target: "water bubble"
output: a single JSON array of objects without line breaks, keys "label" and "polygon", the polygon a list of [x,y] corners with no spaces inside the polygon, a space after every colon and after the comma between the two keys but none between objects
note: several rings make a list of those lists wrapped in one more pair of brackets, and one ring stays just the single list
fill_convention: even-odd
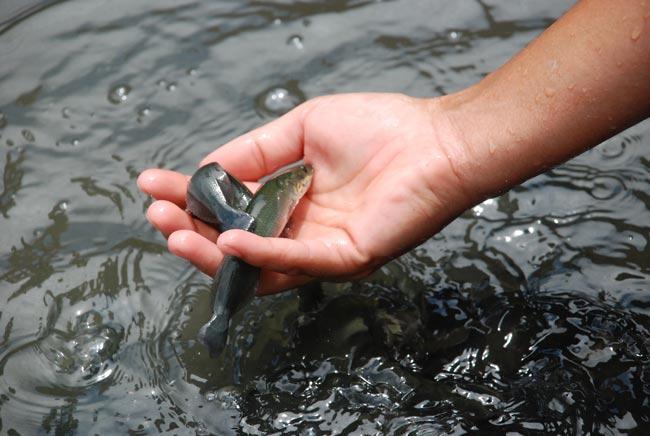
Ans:
[{"label": "water bubble", "polygon": [[261,110],[267,114],[279,116],[289,111],[304,101],[304,97],[298,92],[293,92],[288,89],[281,87],[273,88],[261,94],[258,98],[258,105]]},{"label": "water bubble", "polygon": [[291,35],[288,39],[286,44],[291,45],[300,50],[304,48],[303,42],[303,38],[299,35],[295,34],[296,35]]},{"label": "water bubble", "polygon": [[198,72],[196,68],[191,68],[187,70],[187,74],[191,76],[197,76]]},{"label": "water bubble", "polygon": [[167,91],[171,91],[169,92],[176,90],[177,86],[177,83],[173,82],[166,87]]},{"label": "water bubble", "polygon": [[79,145],[80,142],[79,139],[75,139],[71,141],[71,143],[74,147],[75,146]]},{"label": "water bubble", "polygon": [[7,123],[7,119],[4,113],[0,112],[0,129],[6,127]]},{"label": "water bubble", "polygon": [[69,119],[71,114],[71,112],[70,108],[66,107],[64,107],[61,111],[62,117],[66,119]]},{"label": "water bubble", "polygon": [[146,106],[140,108],[137,112],[138,117],[137,118],[138,123],[142,123],[146,117],[150,115],[151,111],[150,107]]},{"label": "water bubble", "polygon": [[104,380],[113,374],[116,365],[111,358],[116,353],[123,334],[122,326],[111,326],[104,324],[101,315],[97,312],[92,310],[80,315],[73,331],[67,333],[55,330],[48,336],[44,338],[39,347],[41,352],[53,365],[55,371],[65,377],[58,379],[66,385],[71,386],[88,386]]},{"label": "water bubble", "polygon": [[277,26],[282,24],[282,20],[279,18],[275,18],[273,22],[273,24]]},{"label": "water bubble", "polygon": [[600,152],[600,153],[604,158],[611,159],[616,158],[620,156],[624,153],[625,149],[625,143],[621,141],[610,140],[602,144],[597,148]]},{"label": "water bubble", "polygon": [[[80,314],[78,319],[78,330],[90,330],[97,327],[101,326],[102,322],[102,317],[100,313],[94,310],[90,310],[90,311]],[[67,204],[65,201],[61,203],[59,205],[63,210],[67,209]]]},{"label": "water bubble", "polygon": [[128,85],[118,85],[110,90],[108,95],[108,99],[111,103],[115,104],[119,104],[124,103],[127,99],[130,92],[132,88]]},{"label": "water bubble", "polygon": [[461,39],[462,35],[462,33],[458,31],[450,31],[447,35],[448,39],[452,42],[457,42]]},{"label": "water bubble", "polygon": [[164,79],[159,79],[156,83],[156,85],[162,87],[166,87],[167,85],[167,81]]},{"label": "water bubble", "polygon": [[29,130],[25,129],[21,132],[24,139],[29,142],[32,143],[35,141],[35,137],[33,133]]}]

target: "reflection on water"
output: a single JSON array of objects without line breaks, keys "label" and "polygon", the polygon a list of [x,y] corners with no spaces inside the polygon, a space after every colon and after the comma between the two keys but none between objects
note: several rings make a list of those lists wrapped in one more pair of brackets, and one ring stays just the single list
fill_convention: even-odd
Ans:
[{"label": "reflection on water", "polygon": [[206,153],[234,136],[293,108],[307,98],[332,92],[395,91],[422,97],[452,92],[481,79],[534,37],[569,7],[563,2],[434,2],[422,0],[317,2],[106,2],[69,0],[43,10],[0,33],[0,166],[3,170],[0,192],[0,290],[0,430],[11,433],[145,434],[159,432],[186,434],[265,433],[462,433],[468,431],[578,433],[615,433],[639,431],[648,425],[650,389],[650,311],[648,238],[650,124],[643,122],[568,163],[467,211],[438,235],[359,283],[313,284],[294,292],[256,300],[236,316],[229,347],[218,360],[210,359],[196,340],[196,332],[209,316],[209,280],[166,252],[164,240],[150,228],[143,215],[150,200],[137,191],[134,180],[144,167],[159,166],[190,172]]}]

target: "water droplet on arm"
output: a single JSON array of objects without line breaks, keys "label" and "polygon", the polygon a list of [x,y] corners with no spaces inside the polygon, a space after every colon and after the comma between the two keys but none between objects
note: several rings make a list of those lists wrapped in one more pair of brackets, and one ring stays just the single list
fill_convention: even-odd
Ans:
[{"label": "water droplet on arm", "polygon": [[632,30],[630,35],[630,39],[635,42],[639,39],[642,32],[643,26],[643,24],[637,24]]},{"label": "water droplet on arm", "polygon": [[108,99],[111,103],[115,104],[119,104],[124,103],[127,99],[130,92],[132,88],[128,85],[118,85],[110,90],[108,95]]},{"label": "water droplet on arm", "polygon": [[556,92],[554,88],[548,87],[546,88],[545,88],[544,92],[547,97],[549,97],[549,98],[554,96]]}]

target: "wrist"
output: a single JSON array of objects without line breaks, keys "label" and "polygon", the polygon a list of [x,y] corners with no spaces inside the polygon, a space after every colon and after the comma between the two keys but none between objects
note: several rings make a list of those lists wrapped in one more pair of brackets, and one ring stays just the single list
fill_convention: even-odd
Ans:
[{"label": "wrist", "polygon": [[568,156],[556,156],[551,145],[562,139],[553,137],[557,133],[548,127],[549,119],[544,119],[537,110],[531,110],[531,105],[527,96],[506,94],[514,91],[501,80],[489,76],[481,82],[465,90],[436,99],[432,104],[437,105],[442,115],[440,129],[447,132],[444,137],[453,138],[447,147],[450,163],[467,191],[473,192],[475,203],[499,195],[514,186],[540,173]]},{"label": "wrist", "polygon": [[442,147],[460,187],[468,201],[467,208],[486,199],[500,194],[521,180],[521,172],[513,160],[525,159],[521,147],[524,136],[509,120],[499,120],[499,107],[489,99],[486,91],[480,83],[459,92],[432,99],[428,101],[436,133],[438,145]]}]

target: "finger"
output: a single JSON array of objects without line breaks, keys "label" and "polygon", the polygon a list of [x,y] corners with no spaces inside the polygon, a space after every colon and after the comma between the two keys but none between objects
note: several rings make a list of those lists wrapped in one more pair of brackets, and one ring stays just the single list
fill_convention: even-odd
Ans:
[{"label": "finger", "polygon": [[163,200],[158,200],[151,204],[146,213],[147,218],[151,223],[155,227],[166,237],[179,230],[191,230],[199,234],[213,243],[217,240],[218,232],[212,227],[200,221],[193,218],[175,204],[169,201]]},{"label": "finger", "polygon": [[210,162],[217,162],[235,177],[244,180],[256,180],[273,172],[281,167],[299,160],[303,158],[303,120],[307,109],[312,103],[308,102],[301,105],[279,118],[263,126],[253,130],[229,142],[208,155],[201,163],[201,167]]},{"label": "finger", "polygon": [[158,200],[166,200],[174,203],[183,209],[185,206],[185,199],[189,177],[174,171],[159,169],[149,169],[144,171],[138,176],[137,183],[140,190],[153,197]]},{"label": "finger", "polygon": [[217,241],[218,248],[224,253],[238,256],[248,263],[263,268],[290,275],[306,275],[324,277],[333,277],[357,273],[363,262],[348,253],[345,257],[340,253],[351,245],[341,241],[337,244],[328,244],[320,240],[299,241],[286,238],[264,238],[249,232],[238,230],[231,230],[222,234]]},{"label": "finger", "polygon": [[219,264],[223,260],[223,255],[218,249],[214,243],[195,232],[186,230],[180,230],[171,234],[168,239],[168,247],[169,251],[176,255],[189,261],[197,268],[206,274],[213,276],[215,273]]}]

